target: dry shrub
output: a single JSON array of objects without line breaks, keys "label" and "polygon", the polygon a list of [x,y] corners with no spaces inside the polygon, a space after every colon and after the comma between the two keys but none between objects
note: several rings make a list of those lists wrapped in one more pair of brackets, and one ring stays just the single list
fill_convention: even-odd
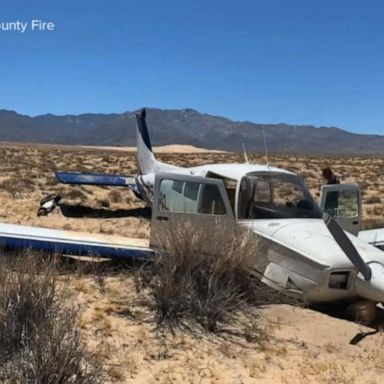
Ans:
[{"label": "dry shrub", "polygon": [[46,179],[44,182],[44,186],[47,187],[55,187],[59,185],[57,178],[52,175],[48,175],[47,174]]},{"label": "dry shrub", "polygon": [[109,200],[113,203],[118,203],[122,202],[123,198],[121,191],[115,190],[111,190],[108,195],[108,200]]},{"label": "dry shrub", "polygon": [[146,264],[140,269],[136,281],[137,287],[151,298],[150,305],[155,312],[156,320],[158,327],[168,327],[172,330],[176,326],[189,326],[194,323],[212,332],[219,331],[221,325],[230,324],[235,325],[241,317],[253,321],[256,316],[255,305],[273,301],[276,295],[272,290],[263,285],[251,273],[255,266],[262,258],[259,242],[255,235],[246,229],[238,227],[232,228],[219,225],[209,228],[201,223],[185,221],[176,226],[167,226],[158,241],[159,248],[163,250],[151,262]]},{"label": "dry shrub", "polygon": [[86,351],[76,325],[78,312],[75,306],[69,304],[68,297],[59,286],[55,259],[43,260],[35,255],[28,253],[11,258],[3,256],[0,260],[0,382],[5,383],[37,383],[64,384],[76,383],[84,384],[101,382],[99,371],[92,362],[92,358]]},{"label": "dry shrub", "polygon": [[97,199],[97,205],[98,203],[101,207],[106,208],[110,208],[110,201],[104,198],[102,199]]},{"label": "dry shrub", "polygon": [[74,200],[79,199],[82,201],[87,199],[85,198],[87,198],[85,194],[82,190],[75,188],[73,188],[68,192],[66,198]]},{"label": "dry shrub", "polygon": [[26,176],[24,177],[20,176],[15,176],[11,178],[0,183],[0,189],[5,191],[9,193],[11,195],[15,196],[18,194],[28,192],[32,192],[35,190],[35,186],[33,180]]},{"label": "dry shrub", "polygon": [[374,205],[366,210],[368,216],[382,216],[383,210],[384,208],[382,206],[378,205]]},{"label": "dry shrub", "polygon": [[373,209],[373,214],[377,216],[382,216],[384,208],[382,207],[384,206],[374,206]]},{"label": "dry shrub", "polygon": [[364,219],[363,224],[363,229],[365,230],[372,229],[383,228],[384,226],[384,219],[380,217],[381,218],[368,218]]},{"label": "dry shrub", "polygon": [[364,202],[366,203],[364,204],[374,204],[381,203],[381,200],[379,196],[370,196],[366,198]]}]

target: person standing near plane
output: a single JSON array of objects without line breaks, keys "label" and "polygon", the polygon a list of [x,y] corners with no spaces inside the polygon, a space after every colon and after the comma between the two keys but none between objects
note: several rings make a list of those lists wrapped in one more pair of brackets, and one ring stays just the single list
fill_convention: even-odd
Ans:
[{"label": "person standing near plane", "polygon": [[330,167],[325,167],[322,171],[323,179],[324,177],[325,183],[323,184],[330,185],[334,184],[338,184],[340,183],[338,178],[336,176],[332,171]]},{"label": "person standing near plane", "polygon": [[[324,210],[332,216],[336,216],[338,206],[339,192],[334,191],[336,192],[328,192],[325,203]],[[327,185],[340,184],[339,180],[336,176],[332,171],[330,167],[326,167],[322,170],[322,174],[324,179],[324,184]]]}]

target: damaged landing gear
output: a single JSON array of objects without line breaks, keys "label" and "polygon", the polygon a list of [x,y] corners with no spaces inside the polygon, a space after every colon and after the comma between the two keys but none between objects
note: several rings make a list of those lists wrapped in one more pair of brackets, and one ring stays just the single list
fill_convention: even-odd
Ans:
[{"label": "damaged landing gear", "polygon": [[61,196],[56,194],[50,194],[42,199],[40,202],[40,205],[38,209],[37,214],[38,217],[42,216],[46,216],[56,208],[58,204],[61,199]]},{"label": "damaged landing gear", "polygon": [[309,307],[313,309],[334,317],[352,321],[362,325],[372,327],[383,321],[384,317],[384,313],[381,305],[373,301],[365,300],[357,300],[359,301],[347,302],[323,303],[310,304]]},{"label": "damaged landing gear", "polygon": [[378,320],[379,314],[379,308],[377,307],[377,303],[370,301],[366,300],[362,300],[349,304],[346,309],[346,314],[347,318],[355,322],[368,326],[374,324]]}]

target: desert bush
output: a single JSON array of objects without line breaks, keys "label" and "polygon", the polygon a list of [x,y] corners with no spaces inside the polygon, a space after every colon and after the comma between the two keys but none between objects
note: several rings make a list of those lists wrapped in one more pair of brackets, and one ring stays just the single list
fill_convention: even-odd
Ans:
[{"label": "desert bush", "polygon": [[374,215],[378,216],[382,216],[383,214],[384,207],[380,205],[376,205],[375,207],[374,205],[373,211]]},{"label": "desert bush", "polygon": [[98,203],[101,207],[106,208],[110,208],[110,202],[109,200],[105,198],[100,198],[102,199],[97,199],[97,205]]},{"label": "desert bush", "polygon": [[253,233],[243,228],[238,227],[234,228],[218,226],[209,228],[200,223],[186,221],[176,226],[167,226],[157,242],[161,250],[155,258],[140,269],[136,279],[137,288],[144,291],[151,300],[149,304],[154,311],[158,327],[167,327],[172,329],[176,326],[184,326],[190,324],[197,324],[210,331],[214,332],[219,330],[221,324],[235,324],[240,317],[256,317],[255,305],[273,301],[278,294],[260,283],[259,279],[255,278],[251,272],[261,267],[262,261],[260,243]]},{"label": "desert bush", "polygon": [[67,384],[74,383],[84,384],[101,382],[99,372],[92,363],[92,359],[86,351],[77,327],[77,308],[69,304],[67,294],[59,288],[57,271],[55,259],[44,260],[35,255],[28,253],[10,258],[2,255],[0,262],[0,382],[5,383]]},{"label": "desert bush", "polygon": [[366,198],[364,202],[366,203],[364,204],[374,204],[381,203],[381,200],[379,196],[370,196]]},{"label": "desert bush", "polygon": [[368,216],[382,216],[384,207],[380,205],[374,205],[370,207],[366,210]]},{"label": "desert bush", "polygon": [[80,201],[86,200],[86,196],[84,192],[83,191],[79,189],[73,188],[67,193],[66,197],[69,199],[73,199],[73,200],[78,199],[82,200]]},{"label": "desert bush", "polygon": [[118,203],[122,202],[123,199],[121,191],[115,190],[116,189],[112,190],[108,193],[108,199],[113,203]]},{"label": "desert bush", "polygon": [[13,177],[4,181],[0,183],[0,189],[5,191],[9,193],[11,195],[15,196],[19,193],[32,192],[35,190],[35,185],[33,181],[25,176],[24,179],[21,175],[17,177]]},{"label": "desert bush", "polygon": [[384,226],[384,219],[382,218],[365,218],[363,222],[363,229],[367,230],[370,229],[383,228]]},{"label": "desert bush", "polygon": [[49,175],[48,175],[45,180],[43,185],[46,187],[54,187],[58,185],[59,185],[59,183],[56,177]]},{"label": "desert bush", "polygon": [[36,324],[43,324],[51,312],[55,312],[57,303],[56,300],[56,277],[54,272],[47,269],[48,273],[41,277],[39,275],[37,260],[27,255],[28,260],[25,264],[16,259],[12,260],[3,257],[0,262],[0,356],[4,359],[22,346],[24,335],[33,333]]}]

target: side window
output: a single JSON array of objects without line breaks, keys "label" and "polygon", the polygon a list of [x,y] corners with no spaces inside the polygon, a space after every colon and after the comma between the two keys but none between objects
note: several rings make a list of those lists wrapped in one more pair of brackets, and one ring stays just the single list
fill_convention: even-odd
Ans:
[{"label": "side window", "polygon": [[162,179],[160,183],[158,206],[160,211],[165,211],[177,213],[203,214],[218,215],[226,215],[226,210],[224,202],[218,186],[213,184],[193,182],[191,181],[183,182],[174,180]]},{"label": "side window", "polygon": [[184,188],[184,182],[169,180],[165,179],[161,181],[159,193],[159,210],[161,211],[180,212],[184,212],[184,200],[182,192]]},{"label": "side window", "polygon": [[175,181],[172,182],[172,189],[177,192],[181,194],[183,190],[184,182],[175,180]]},{"label": "side window", "polygon": [[343,191],[333,191],[327,192],[324,210],[328,213],[335,217],[346,218],[351,218],[359,216],[359,196],[358,191],[345,190]]},{"label": "side window", "polygon": [[207,214],[221,215],[225,215],[226,211],[224,203],[218,187],[217,185],[207,184],[202,185],[202,189],[199,206],[198,213]]},{"label": "side window", "polygon": [[197,213],[198,201],[198,195],[201,185],[200,183],[194,182],[185,182],[184,193],[183,192],[184,198],[184,211],[182,212],[189,213]]},{"label": "side window", "polygon": [[185,185],[184,191],[184,195],[185,197],[193,200],[196,201],[197,199],[200,186],[200,183],[194,182],[186,182]]}]

